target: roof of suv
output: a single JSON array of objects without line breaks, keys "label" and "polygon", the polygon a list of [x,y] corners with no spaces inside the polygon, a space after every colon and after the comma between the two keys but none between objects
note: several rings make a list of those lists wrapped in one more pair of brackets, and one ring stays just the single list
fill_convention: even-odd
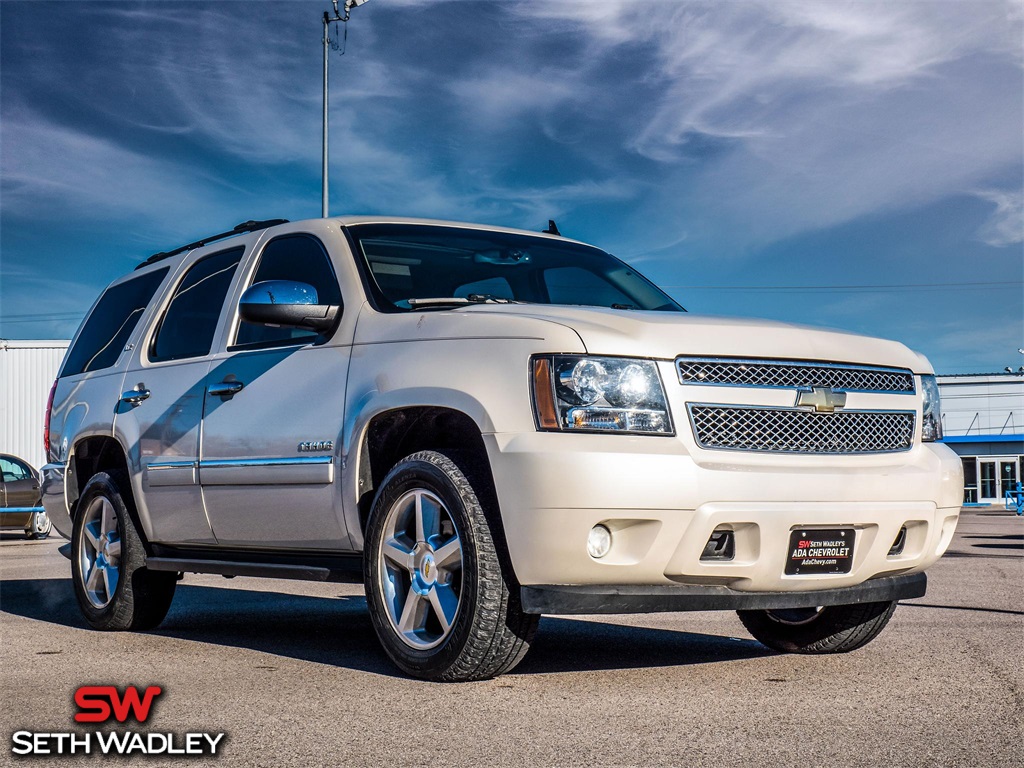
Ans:
[{"label": "roof of suv", "polygon": [[373,223],[420,224],[427,225],[477,229],[550,238],[584,244],[580,241],[560,235],[555,235],[539,230],[531,230],[468,222],[411,217],[389,216],[366,216],[344,215],[331,217],[329,221],[334,221],[344,226]]},{"label": "roof of suv", "polygon": [[344,227],[362,224],[379,224],[384,223],[407,224],[416,224],[485,230],[550,238],[584,244],[579,241],[546,232],[464,222],[410,217],[388,216],[344,215],[330,217],[326,219],[308,219],[292,222],[285,219],[274,219],[262,221],[248,221],[238,225],[231,230],[202,238],[194,242],[166,251],[154,254],[137,265],[135,269],[139,269],[180,254],[186,253],[212,243],[284,225],[307,225],[313,222],[334,222]]}]

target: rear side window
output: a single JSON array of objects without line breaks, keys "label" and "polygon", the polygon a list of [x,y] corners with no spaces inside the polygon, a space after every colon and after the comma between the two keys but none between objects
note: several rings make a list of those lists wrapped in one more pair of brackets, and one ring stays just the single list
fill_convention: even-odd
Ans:
[{"label": "rear side window", "polygon": [[156,333],[149,356],[151,361],[163,361],[199,357],[209,354],[217,324],[229,286],[244,252],[244,248],[235,248],[203,258],[192,266],[178,285]]},{"label": "rear side window", "polygon": [[[311,285],[317,292],[319,304],[342,306],[340,288],[328,255],[319,240],[311,236],[298,234],[280,237],[267,244],[261,256],[259,264],[251,284],[272,280],[287,280],[301,282]],[[316,332],[305,329],[272,327],[240,321],[235,344],[246,347],[271,346],[315,341],[319,336]]]},{"label": "rear side window", "polygon": [[69,352],[61,374],[67,376],[104,369],[115,364],[145,309],[168,272],[167,267],[134,277],[109,288],[103,295],[86,321],[76,342]]},{"label": "rear side window", "polygon": [[32,474],[26,465],[13,459],[0,458],[0,469],[4,482],[14,482],[33,478]]}]

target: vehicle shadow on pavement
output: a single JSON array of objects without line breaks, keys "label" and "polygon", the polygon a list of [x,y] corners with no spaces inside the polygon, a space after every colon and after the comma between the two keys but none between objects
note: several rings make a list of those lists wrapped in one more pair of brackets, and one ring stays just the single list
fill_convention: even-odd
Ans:
[{"label": "vehicle shadow on pavement", "polygon": [[916,602],[901,602],[900,605],[915,608],[927,608],[962,611],[992,613],[1009,615],[1024,616],[1024,611],[1005,609],[968,606],[948,605],[922,603]]},{"label": "vehicle shadow on pavement", "polygon": [[589,671],[694,665],[779,655],[752,639],[703,634],[556,617],[543,617],[537,637],[529,653],[522,663],[514,670],[515,674],[545,674],[576,671]]},{"label": "vehicle shadow on pavement", "polygon": [[[249,650],[388,676],[402,676],[388,660],[377,641],[362,596],[319,597],[180,584],[167,617],[158,629],[149,634]],[[692,665],[775,655],[754,640],[545,616],[529,655],[514,673],[527,674]],[[0,582],[0,610],[10,614],[75,628],[88,629],[74,598],[69,579],[7,580]]]}]

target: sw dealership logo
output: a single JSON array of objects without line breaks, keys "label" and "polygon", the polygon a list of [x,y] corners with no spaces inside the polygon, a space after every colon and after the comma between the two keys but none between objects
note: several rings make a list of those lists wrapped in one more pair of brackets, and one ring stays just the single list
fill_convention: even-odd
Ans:
[{"label": "sw dealership logo", "polygon": [[[69,732],[36,732],[24,730],[12,734],[12,754],[20,756],[69,755],[155,755],[171,757],[204,756],[215,756],[225,737],[224,733],[189,732],[182,734],[128,730]],[[153,710],[155,700],[165,691],[159,686],[148,686],[141,692],[137,686],[127,686],[123,692],[110,684],[78,687],[73,698],[78,710],[73,716],[76,723],[100,724],[125,723],[130,719],[140,724],[147,723]]]}]

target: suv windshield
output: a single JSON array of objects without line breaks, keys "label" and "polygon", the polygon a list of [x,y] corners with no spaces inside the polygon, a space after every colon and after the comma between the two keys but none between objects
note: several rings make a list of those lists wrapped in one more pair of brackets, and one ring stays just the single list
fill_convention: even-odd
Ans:
[{"label": "suv windshield", "polygon": [[684,311],[675,301],[627,265],[598,248],[557,239],[466,228],[411,224],[365,224],[348,227],[357,254],[361,255],[377,302],[383,310],[406,310],[460,306],[459,302],[423,302],[419,299],[463,299],[461,303],[487,301],[511,301],[544,304],[583,305],[658,311]]}]

